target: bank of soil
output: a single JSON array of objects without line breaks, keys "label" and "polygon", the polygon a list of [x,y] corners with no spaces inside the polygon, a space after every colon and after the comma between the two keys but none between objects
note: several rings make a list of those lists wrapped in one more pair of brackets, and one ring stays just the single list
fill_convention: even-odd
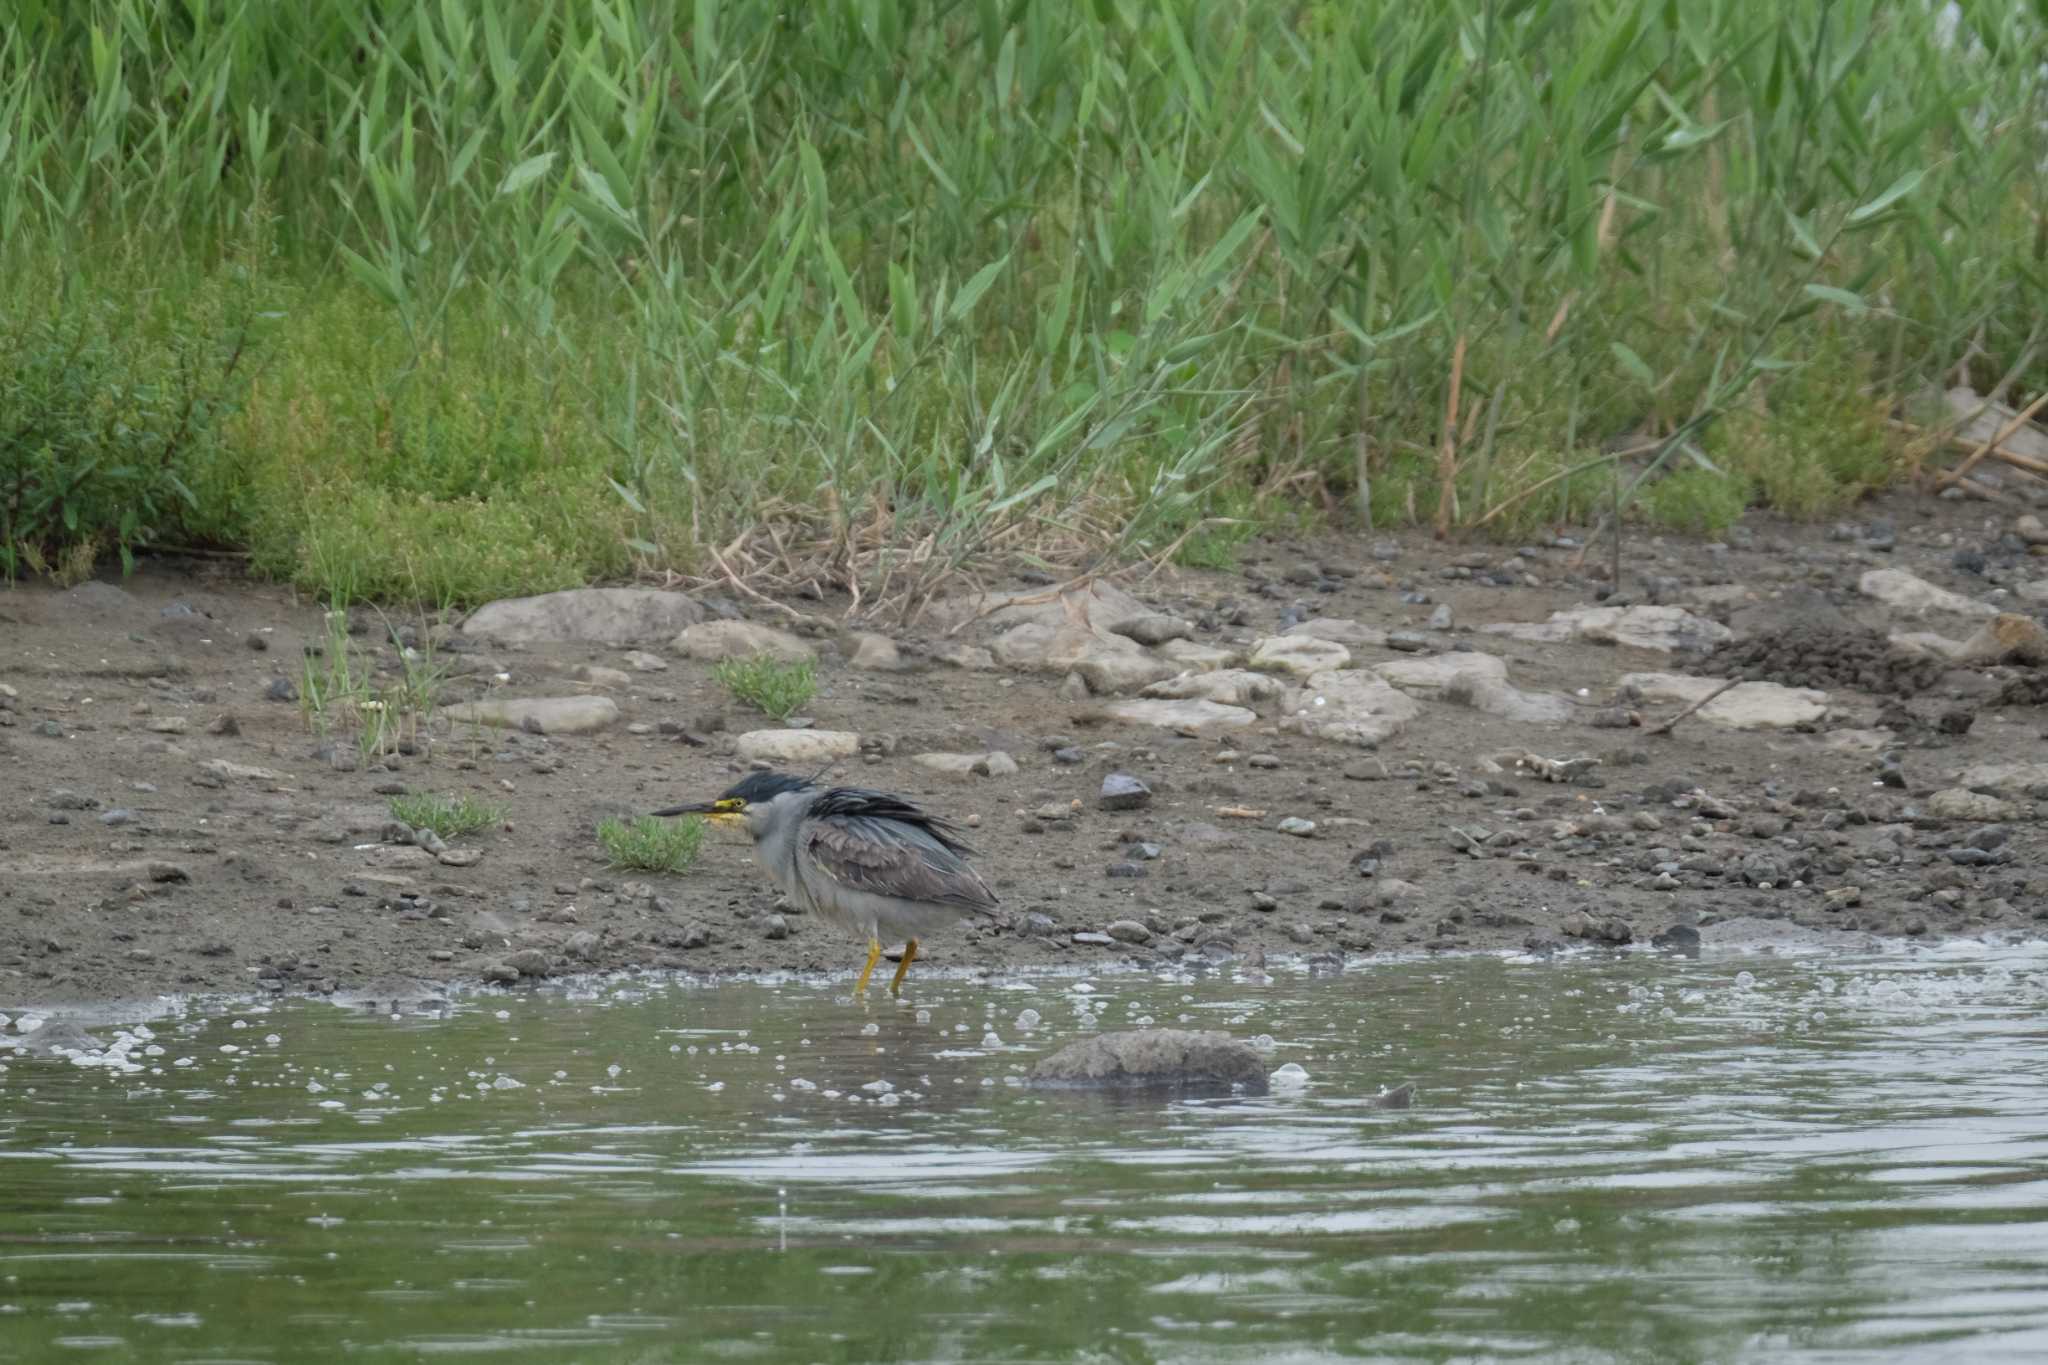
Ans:
[{"label": "bank of soil", "polygon": [[[1731,674],[1827,688],[1824,710],[1795,730],[1736,730],[1695,715],[1664,736],[1648,728],[1681,708],[1618,689],[1624,674],[1714,672],[1707,655],[1578,640],[1527,641],[1485,630],[1602,600],[1605,549],[1578,566],[1572,544],[1460,545],[1386,534],[1251,546],[1238,573],[1179,573],[1128,586],[1151,606],[1193,624],[1194,643],[1239,648],[1317,617],[1396,634],[1388,645],[1352,644],[1354,667],[1463,649],[1498,655],[1514,688],[1567,701],[1562,719],[1503,714],[1436,695],[1375,751],[1295,732],[1270,701],[1250,727],[1199,738],[1111,720],[1062,673],[952,667],[934,656],[988,633],[868,623],[902,647],[910,672],[854,668],[851,643],[823,638],[814,726],[862,735],[866,750],[834,770],[840,780],[903,792],[976,827],[970,833],[1003,915],[923,945],[933,970],[1187,960],[1227,966],[1300,957],[1332,971],[1379,954],[1658,941],[1675,948],[1776,927],[1809,936],[1998,936],[2036,932],[2048,911],[2044,834],[2026,777],[1963,791],[1958,774],[2038,758],[2044,724],[2029,670],[1888,663],[1869,641],[1911,630],[1965,637],[1982,622],[1950,611],[1910,619],[1858,588],[1871,569],[1897,569],[1999,609],[2031,614],[2032,549],[1995,510],[1900,495],[1833,529],[1754,521],[1725,545],[1639,537],[1627,545],[1620,603],[1673,603],[1734,630],[1719,657]],[[480,697],[610,697],[618,718],[589,734],[435,724],[427,752],[364,763],[312,730],[295,694],[305,652],[325,635],[318,605],[217,562],[177,559],[67,591],[32,582],[0,593],[0,1010],[181,992],[432,990],[439,984],[616,970],[851,972],[861,947],[779,900],[741,843],[714,836],[687,876],[611,871],[594,836],[599,820],[717,793],[743,768],[733,737],[766,726],[678,649],[446,638],[443,705]],[[503,823],[451,841],[449,855],[391,840],[391,796],[464,793],[503,807]],[[1009,755],[990,775],[940,773],[917,759],[931,753]],[[1099,793],[1111,773],[1135,775],[1152,793],[1138,808],[1104,810]],[[710,613],[789,624],[756,602],[705,602]],[[1550,782],[1512,760],[1596,758]],[[397,654],[373,625],[355,644],[393,667]],[[801,612],[838,616],[846,603],[802,601]]]}]

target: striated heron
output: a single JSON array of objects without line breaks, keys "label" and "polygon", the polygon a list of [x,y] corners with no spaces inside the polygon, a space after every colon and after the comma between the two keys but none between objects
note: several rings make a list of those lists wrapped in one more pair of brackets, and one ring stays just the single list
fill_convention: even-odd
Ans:
[{"label": "striated heron", "polygon": [[837,926],[865,933],[870,951],[854,990],[861,995],[881,955],[881,936],[904,938],[906,946],[890,989],[897,994],[923,937],[963,919],[994,914],[999,900],[965,860],[973,851],[959,839],[957,826],[901,797],[859,788],[821,786],[814,780],[773,771],[749,774],[716,799],[657,811],[658,816],[702,815],[717,823],[745,826],[767,871],[791,900]]}]

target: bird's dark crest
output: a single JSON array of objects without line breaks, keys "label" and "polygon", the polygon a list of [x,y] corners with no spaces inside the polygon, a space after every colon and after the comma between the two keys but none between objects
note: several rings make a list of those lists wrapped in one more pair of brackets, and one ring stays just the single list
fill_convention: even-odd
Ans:
[{"label": "bird's dark crest", "polygon": [[738,799],[749,805],[764,804],[785,793],[807,789],[815,785],[815,780],[781,772],[765,771],[750,773],[721,794],[720,800]]}]

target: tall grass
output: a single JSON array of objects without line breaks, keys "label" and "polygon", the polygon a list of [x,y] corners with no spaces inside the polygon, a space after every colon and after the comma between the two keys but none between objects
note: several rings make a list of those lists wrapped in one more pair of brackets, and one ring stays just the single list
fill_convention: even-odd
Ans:
[{"label": "tall grass", "polygon": [[[122,541],[177,535],[246,546],[273,573],[377,596],[419,591],[457,601],[653,565],[684,566],[772,507],[847,539],[864,520],[931,537],[920,564],[942,570],[1020,528],[1096,532],[1107,550],[1158,549],[1213,515],[1265,520],[1308,513],[1508,529],[1604,506],[1618,478],[1602,442],[1635,431],[1735,507],[1775,486],[1705,439],[1716,417],[1800,388],[1797,415],[1889,407],[1942,377],[2042,385],[2044,32],[2039,6],[1836,0],[1669,5],[1642,0],[1465,0],[1451,4],[1018,0],[922,5],[903,0],[507,0],[503,3],[15,0],[0,56],[0,320],[17,331],[71,289],[121,304],[165,335],[217,325],[231,290],[261,317],[247,390],[178,475],[192,494]],[[1854,493],[1859,481],[1796,482],[1805,510]]]}]

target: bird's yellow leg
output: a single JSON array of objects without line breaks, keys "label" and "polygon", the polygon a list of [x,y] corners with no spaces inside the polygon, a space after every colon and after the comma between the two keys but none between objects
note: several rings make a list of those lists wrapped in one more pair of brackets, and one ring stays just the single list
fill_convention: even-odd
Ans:
[{"label": "bird's yellow leg", "polygon": [[859,995],[865,992],[870,976],[881,956],[881,944],[877,941],[871,938],[866,963],[854,987],[854,994]]},{"label": "bird's yellow leg", "polygon": [[917,940],[908,939],[890,988],[892,995],[900,994],[900,989],[910,966],[917,956]]}]

